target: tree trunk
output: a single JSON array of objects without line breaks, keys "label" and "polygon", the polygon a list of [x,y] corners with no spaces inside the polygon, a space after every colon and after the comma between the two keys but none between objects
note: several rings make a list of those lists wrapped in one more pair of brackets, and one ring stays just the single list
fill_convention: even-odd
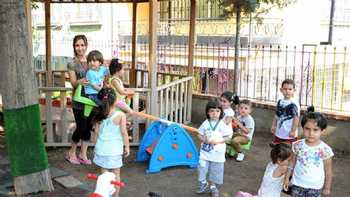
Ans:
[{"label": "tree trunk", "polygon": [[238,94],[239,75],[239,59],[240,41],[240,25],[241,13],[241,9],[242,8],[238,7],[236,9],[236,32],[235,45],[235,49],[234,66],[234,78],[233,76],[234,87],[233,85],[234,89],[233,90],[235,94]]},{"label": "tree trunk", "polygon": [[53,187],[50,174],[48,167],[48,160],[44,145],[40,119],[38,100],[38,93],[32,60],[31,30],[26,17],[30,17],[30,4],[28,0],[2,0],[0,7],[0,19],[1,23],[0,30],[0,59],[2,59],[0,77],[1,81],[0,86],[0,93],[2,94],[5,124],[5,132],[7,148],[11,166],[11,173],[14,178],[15,193],[21,195],[43,191],[52,191]]}]

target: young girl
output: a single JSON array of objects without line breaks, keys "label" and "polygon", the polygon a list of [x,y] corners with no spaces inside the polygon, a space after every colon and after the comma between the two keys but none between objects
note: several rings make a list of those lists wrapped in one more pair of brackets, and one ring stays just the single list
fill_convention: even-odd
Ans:
[{"label": "young girl", "polygon": [[227,123],[231,123],[233,118],[234,118],[235,114],[234,110],[232,108],[233,106],[238,104],[239,102],[239,97],[234,94],[234,93],[229,91],[225,91],[225,92],[221,94],[220,99],[220,103],[223,109],[225,121]]},{"label": "young girl", "polygon": [[124,88],[123,83],[121,79],[123,77],[124,73],[124,69],[123,64],[120,63],[118,59],[112,59],[109,68],[110,74],[111,76],[109,80],[109,83],[113,89],[115,91],[118,103],[117,104],[118,107],[125,112],[128,113],[132,114],[133,110],[126,103],[126,97],[131,94],[133,94],[133,91],[128,89]]},{"label": "young girl", "polygon": [[[226,146],[225,141],[231,138],[232,133],[232,129],[231,125],[225,124],[223,120],[223,111],[218,101],[209,101],[207,105],[205,110],[207,118],[198,129],[199,135],[198,135],[201,141],[200,158],[198,168],[198,174],[199,188],[197,192],[199,194],[210,191],[212,197],[218,197],[219,193],[218,186],[223,184],[224,167]],[[207,174],[209,174],[208,178],[210,183],[207,182]]]},{"label": "young girl", "polygon": [[271,151],[270,156],[272,161],[267,165],[261,185],[258,192],[258,197],[280,197],[280,196],[282,190],[284,178],[287,171],[289,160],[291,157],[292,152],[290,146],[291,145],[283,144],[284,143],[281,144],[275,145]]},{"label": "young girl", "polygon": [[301,119],[301,125],[303,129],[304,138],[293,143],[292,149],[294,154],[292,158],[290,167],[284,181],[284,188],[287,192],[289,184],[289,178],[292,173],[292,178],[291,182],[292,186],[291,189],[292,197],[301,197],[305,196],[316,197],[320,197],[322,192],[325,195],[329,195],[331,190],[332,176],[332,158],[334,154],[329,146],[320,139],[321,135],[325,130],[327,126],[327,121],[324,116],[319,113],[315,112],[313,107],[308,107],[308,113]]},{"label": "young girl", "polygon": [[[107,171],[111,171],[116,174],[115,180],[120,181],[120,167],[123,165],[122,160],[123,152],[125,157],[129,156],[130,151],[129,146],[128,134],[126,130],[126,118],[124,113],[116,110],[117,101],[116,96],[114,92],[111,88],[103,88],[98,94],[98,99],[101,100],[101,104],[99,107],[100,111],[96,116],[96,121],[102,121],[97,132],[98,132],[98,136],[94,151],[95,153],[93,161],[96,165],[102,168],[102,173]],[[119,196],[119,188],[117,187],[114,195],[115,197]]]}]

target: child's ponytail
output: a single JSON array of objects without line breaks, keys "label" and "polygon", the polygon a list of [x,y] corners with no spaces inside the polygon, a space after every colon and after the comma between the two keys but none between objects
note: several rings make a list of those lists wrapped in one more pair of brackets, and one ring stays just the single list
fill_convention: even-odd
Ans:
[{"label": "child's ponytail", "polygon": [[238,105],[240,101],[238,96],[232,92],[230,91],[226,91],[222,93],[221,96],[222,97],[223,97],[229,101],[229,102],[235,104],[233,105]]},{"label": "child's ponytail", "polygon": [[314,106],[309,106],[306,113],[303,117],[301,121],[301,125],[303,129],[305,125],[309,120],[311,120],[315,121],[318,127],[323,130],[327,128],[328,122],[326,118],[320,113],[319,112],[315,112],[315,110]]},{"label": "child's ponytail", "polygon": [[96,114],[95,118],[96,122],[99,122],[107,118],[107,116],[108,116],[111,106],[112,108],[116,98],[115,92],[110,88],[104,88],[100,90],[97,96],[97,97],[101,102],[98,108],[97,114]]}]

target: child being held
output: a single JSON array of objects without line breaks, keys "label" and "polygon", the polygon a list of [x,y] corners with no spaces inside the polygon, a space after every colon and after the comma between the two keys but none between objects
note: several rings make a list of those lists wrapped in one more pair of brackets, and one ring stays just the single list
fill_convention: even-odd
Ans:
[{"label": "child being held", "polygon": [[103,85],[104,78],[108,75],[108,69],[104,66],[102,66],[103,62],[103,58],[102,53],[96,50],[92,50],[88,55],[87,58],[87,62],[89,66],[89,70],[87,71],[86,78],[89,84],[85,86],[85,93],[89,98],[98,103],[99,101],[97,97],[98,92],[102,89]]},{"label": "child being held", "polygon": [[[210,191],[212,197],[219,197],[219,191],[218,186],[223,184],[224,168],[226,146],[225,141],[231,138],[232,133],[232,129],[231,125],[227,125],[223,120],[223,111],[221,106],[218,101],[214,100],[207,103],[205,111],[207,118],[198,129],[199,135],[198,135],[201,141],[200,155],[198,169],[198,174],[199,188],[197,193],[200,194]],[[209,184],[207,181],[207,174],[208,176]]]},{"label": "child being held", "polygon": [[330,195],[332,179],[332,158],[334,154],[329,146],[321,140],[321,136],[325,131],[327,127],[327,121],[323,115],[314,111],[314,107],[308,107],[308,113],[301,119],[301,125],[303,129],[304,138],[293,143],[292,147],[293,155],[290,163],[290,167],[284,182],[284,190],[288,190],[290,176],[292,175],[291,184],[291,193],[292,197],[303,197],[305,196],[320,197],[321,193],[326,196]]},{"label": "child being held", "polygon": [[297,140],[297,129],[299,121],[300,111],[300,107],[298,103],[293,99],[295,91],[295,82],[290,79],[285,79],[282,83],[280,90],[283,95],[283,99],[278,100],[276,110],[276,114],[273,120],[272,124],[271,131],[274,136],[273,142],[271,145],[277,144],[282,142],[291,143]]},{"label": "child being held", "polygon": [[243,161],[244,157],[244,155],[242,151],[241,146],[242,145],[248,144],[252,139],[254,131],[255,125],[254,119],[253,119],[251,115],[250,116],[252,106],[250,101],[248,100],[243,100],[239,102],[238,112],[239,110],[239,115],[235,121],[238,127],[238,132],[234,133],[230,142],[230,146],[236,150],[237,154],[236,160],[239,161]]}]

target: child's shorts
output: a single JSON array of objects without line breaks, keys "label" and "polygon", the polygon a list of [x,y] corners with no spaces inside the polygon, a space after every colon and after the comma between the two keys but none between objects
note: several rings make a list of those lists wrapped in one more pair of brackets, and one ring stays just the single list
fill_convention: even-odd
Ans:
[{"label": "child's shorts", "polygon": [[201,159],[200,159],[198,167],[198,181],[201,182],[206,182],[206,177],[208,173],[208,180],[216,184],[220,184],[219,185],[223,184],[224,168],[224,162],[214,162]]},{"label": "child's shorts", "polygon": [[93,162],[98,166],[105,169],[114,169],[119,168],[123,166],[122,157],[122,155],[108,156],[103,156],[96,154],[94,156]]}]

